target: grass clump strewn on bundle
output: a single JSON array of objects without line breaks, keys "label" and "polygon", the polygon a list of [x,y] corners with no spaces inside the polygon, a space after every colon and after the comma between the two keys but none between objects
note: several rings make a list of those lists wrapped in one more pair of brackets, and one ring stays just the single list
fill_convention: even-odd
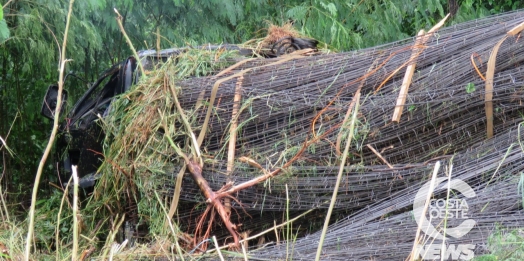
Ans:
[{"label": "grass clump strewn on bundle", "polygon": [[[173,97],[170,91],[170,85],[175,85],[176,92],[181,91],[176,86],[177,81],[190,77],[204,76],[218,71],[232,64],[236,53],[220,49],[212,51],[191,49],[181,54],[170,58],[164,64],[158,64],[156,69],[148,72],[131,91],[121,96],[114,102],[111,114],[103,120],[103,127],[106,134],[104,145],[104,154],[106,158],[99,171],[102,175],[95,192],[95,199],[106,206],[100,210],[111,208],[111,212],[119,211],[119,213],[127,212],[129,206],[136,207],[136,213],[139,219],[148,223],[151,236],[171,234],[169,230],[164,228],[165,216],[164,209],[169,207],[159,205],[164,203],[158,195],[165,194],[161,191],[165,182],[174,183],[174,180],[165,181],[166,173],[173,173],[183,166],[183,159],[180,159],[166,137],[167,136],[184,150],[188,134],[182,126],[182,121],[180,113],[176,108]],[[194,125],[195,119],[189,118],[190,124]],[[192,115],[189,111],[185,115]],[[194,131],[199,130],[195,126]]]}]

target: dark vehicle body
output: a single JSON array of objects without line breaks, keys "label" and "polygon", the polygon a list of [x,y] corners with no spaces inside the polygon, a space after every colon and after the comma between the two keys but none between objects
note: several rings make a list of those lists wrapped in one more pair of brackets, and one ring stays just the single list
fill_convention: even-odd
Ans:
[{"label": "dark vehicle body", "polygon": [[[83,95],[76,103],[59,126],[56,145],[56,157],[58,161],[56,165],[60,174],[60,184],[65,185],[71,176],[73,164],[77,166],[77,172],[80,178],[80,186],[83,188],[93,186],[96,179],[96,172],[102,161],[103,155],[102,143],[105,136],[100,125],[95,122],[99,117],[104,117],[111,111],[111,104],[116,96],[128,90],[135,80],[134,73],[136,66],[136,59],[130,57],[125,61],[112,67],[104,72],[96,82]],[[49,87],[46,97],[42,106],[42,113],[45,117],[53,119],[56,106],[58,94],[56,84]],[[63,95],[63,100],[67,100],[67,95]]]}]

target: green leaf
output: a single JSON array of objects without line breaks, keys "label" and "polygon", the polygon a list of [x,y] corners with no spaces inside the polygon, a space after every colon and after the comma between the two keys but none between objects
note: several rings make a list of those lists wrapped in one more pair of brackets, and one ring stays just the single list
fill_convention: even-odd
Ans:
[{"label": "green leaf", "polygon": [[337,15],[337,10],[336,6],[332,3],[324,4],[326,3],[321,2],[322,7],[329,11],[330,14],[334,17],[338,16]]},{"label": "green leaf", "polygon": [[9,30],[7,26],[6,21],[3,19],[1,19],[0,22],[0,42],[2,42],[6,40],[10,35]]},{"label": "green leaf", "polygon": [[287,16],[293,18],[297,20],[301,20],[305,18],[306,18],[307,13],[308,9],[304,6],[300,5],[298,6],[296,6],[290,9],[286,12]]},{"label": "green leaf", "polygon": [[466,86],[466,92],[469,94],[475,91],[476,89],[474,83],[468,83]]},{"label": "green leaf", "polygon": [[4,8],[0,9],[0,20],[3,20],[3,9]]}]

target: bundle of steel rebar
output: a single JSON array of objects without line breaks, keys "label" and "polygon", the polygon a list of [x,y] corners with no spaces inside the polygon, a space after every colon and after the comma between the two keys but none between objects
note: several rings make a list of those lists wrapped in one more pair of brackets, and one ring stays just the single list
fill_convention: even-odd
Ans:
[{"label": "bundle of steel rebar", "polygon": [[[445,241],[446,245],[473,244],[476,255],[488,252],[488,237],[497,231],[507,233],[522,227],[524,223],[522,192],[524,176],[524,148],[522,144],[524,125],[510,129],[505,134],[500,134],[488,141],[482,142],[442,163],[442,167],[437,177],[444,177],[447,181],[447,174],[451,174],[451,180],[464,180],[474,191],[476,196],[468,198],[455,189],[449,198],[464,199],[467,203],[467,218],[450,218],[447,222],[447,229],[457,227],[467,219],[475,220],[475,226],[463,236],[458,238],[450,237]],[[416,217],[413,212],[413,204],[417,193],[425,182],[429,182],[430,177],[425,176],[426,180],[421,180],[407,188],[366,207],[342,220],[330,226],[323,248],[322,260],[358,260],[367,259],[390,260],[401,260],[409,256],[412,250],[417,228]],[[299,260],[309,260],[314,259],[317,246],[320,232],[293,241],[293,257]],[[286,242],[253,252],[254,256],[278,260],[286,258]],[[435,199],[446,199],[447,182],[443,182],[441,186],[437,186],[433,194]],[[419,244],[428,246],[436,242],[440,244],[442,240],[436,240],[430,235],[424,235]],[[430,222],[442,233],[444,224],[436,218]],[[430,219],[429,211],[425,216]]]},{"label": "bundle of steel rebar", "polygon": [[[107,120],[106,132],[118,149],[105,157],[120,159],[117,169],[114,162],[108,167],[114,172],[134,173],[135,183],[139,183],[140,198],[151,198],[157,191],[169,200],[174,196],[178,174],[185,162],[180,153],[195,154],[194,142],[205,128],[199,149],[203,160],[202,174],[215,192],[282,168],[278,175],[233,194],[231,219],[243,224],[239,231],[259,231],[285,221],[286,211],[293,215],[317,209],[294,223],[299,237],[293,244],[293,259],[312,260],[319,240],[319,232],[336,182],[343,149],[347,142],[352,142],[335,204],[334,217],[325,241],[322,260],[342,260],[372,258],[398,260],[411,252],[417,226],[409,211],[417,191],[430,177],[436,160],[454,166],[452,176],[468,183],[479,197],[468,202],[478,226],[462,240],[483,245],[495,222],[506,227],[523,226],[521,196],[516,193],[523,153],[518,126],[523,120],[524,104],[524,51],[520,34],[508,35],[508,31],[523,22],[524,12],[520,11],[450,26],[428,36],[423,43],[414,38],[372,48],[347,53],[307,55],[288,54],[274,59],[247,59],[210,76],[172,80],[177,65],[174,59],[157,74],[124,97],[113,117]],[[184,175],[175,220],[189,233],[197,227],[206,199],[189,175]],[[286,259],[285,243],[251,252],[255,258]],[[505,37],[496,56],[493,79],[486,79],[488,62],[495,45]],[[399,97],[407,65],[415,66],[407,96]],[[354,103],[359,104],[353,136],[349,137],[349,121]],[[214,224],[212,233],[227,242],[228,231],[219,224]],[[486,81],[493,81],[492,99],[486,100]],[[392,120],[395,108],[404,107],[398,122]],[[493,125],[493,138],[488,139],[488,125]],[[264,236],[270,242],[279,236]],[[442,196],[445,190],[440,189],[434,194]],[[492,105],[492,114],[486,109],[488,103]],[[234,151],[227,150],[232,139]],[[131,111],[134,118],[124,121]],[[179,111],[175,103],[179,103],[184,112]],[[233,161],[227,157],[234,152]],[[255,249],[261,245],[250,243]]]}]

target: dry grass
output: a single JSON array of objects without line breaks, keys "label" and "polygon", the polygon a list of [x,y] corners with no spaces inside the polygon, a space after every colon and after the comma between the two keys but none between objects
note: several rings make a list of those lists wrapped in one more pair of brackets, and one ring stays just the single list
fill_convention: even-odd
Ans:
[{"label": "dry grass", "polygon": [[292,23],[287,23],[282,26],[278,26],[273,24],[269,24],[268,30],[268,34],[267,35],[262,42],[264,46],[269,46],[274,44],[275,43],[279,40],[286,37],[299,37],[300,35],[293,27]]}]

